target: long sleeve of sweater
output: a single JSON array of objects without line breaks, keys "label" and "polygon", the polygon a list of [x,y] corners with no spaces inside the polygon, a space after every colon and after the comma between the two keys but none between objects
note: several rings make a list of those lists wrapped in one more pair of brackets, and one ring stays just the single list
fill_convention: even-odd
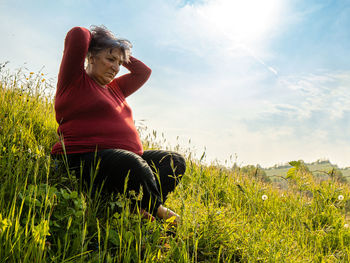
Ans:
[{"label": "long sleeve of sweater", "polygon": [[135,58],[131,56],[130,57],[130,61],[129,63],[125,63],[122,65],[130,71],[130,72],[119,77],[114,80],[115,81],[125,97],[127,97],[133,93],[137,90],[147,81],[151,74],[151,69],[142,62]]},{"label": "long sleeve of sweater", "polygon": [[65,40],[63,56],[61,63],[59,72],[58,77],[57,89],[57,93],[62,93],[71,84],[74,79],[78,77],[83,73],[84,69],[84,64],[85,60],[88,50],[91,39],[91,34],[89,30],[85,28],[81,27],[73,27],[67,34]]}]

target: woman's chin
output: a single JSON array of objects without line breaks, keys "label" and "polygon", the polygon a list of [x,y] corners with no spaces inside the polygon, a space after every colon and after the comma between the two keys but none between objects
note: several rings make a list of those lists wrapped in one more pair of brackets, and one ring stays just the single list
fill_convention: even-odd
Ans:
[{"label": "woman's chin", "polygon": [[106,85],[112,82],[114,79],[113,77],[106,79]]},{"label": "woman's chin", "polygon": [[104,86],[112,82],[113,80],[113,78],[106,78],[102,80],[101,80],[99,84],[103,86]]}]

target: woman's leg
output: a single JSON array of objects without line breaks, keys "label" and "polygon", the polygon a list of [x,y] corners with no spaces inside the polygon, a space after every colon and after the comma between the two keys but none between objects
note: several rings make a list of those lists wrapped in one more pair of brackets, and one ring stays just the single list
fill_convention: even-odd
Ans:
[{"label": "woman's leg", "polygon": [[133,190],[138,194],[140,191],[140,187],[142,187],[143,195],[141,202],[141,208],[145,209],[155,215],[157,214],[157,210],[161,204],[161,198],[155,178],[151,169],[145,160],[138,155],[126,150],[116,149],[108,149],[106,150],[101,150],[95,153],[89,153],[68,155],[68,160],[69,166],[77,172],[80,172],[80,165],[82,164],[82,170],[84,181],[88,184],[92,181],[91,177],[96,169],[97,164],[99,165],[97,174],[93,181],[94,188],[101,186],[103,184],[103,191],[109,193],[118,192],[123,193],[126,178],[128,177],[126,192]]},{"label": "woman's leg", "polygon": [[[162,200],[164,203],[168,194],[175,189],[176,185],[178,184],[186,170],[186,163],[184,158],[180,155],[174,152],[158,150],[150,150],[143,153],[142,158],[146,160],[149,165],[158,178],[157,179],[158,188],[161,190]],[[180,220],[179,215],[167,208],[160,204],[157,211],[157,217],[165,219],[172,217],[176,217],[173,223],[177,224]]]},{"label": "woman's leg", "polygon": [[157,184],[160,190],[163,203],[166,200],[168,193],[172,192],[180,181],[186,169],[186,163],[184,158],[179,154],[174,152],[158,150],[148,150],[143,153],[142,157],[148,164],[156,175],[157,176],[159,175],[159,181],[157,177]]}]

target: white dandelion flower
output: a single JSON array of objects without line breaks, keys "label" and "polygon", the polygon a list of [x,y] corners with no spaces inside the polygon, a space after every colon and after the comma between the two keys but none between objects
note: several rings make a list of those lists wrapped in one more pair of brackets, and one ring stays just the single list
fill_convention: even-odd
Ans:
[{"label": "white dandelion flower", "polygon": [[344,228],[349,228],[349,224],[344,224]]},{"label": "white dandelion flower", "polygon": [[339,201],[341,201],[345,198],[344,197],[343,195],[339,195],[338,198]]},{"label": "white dandelion flower", "polygon": [[268,196],[266,195],[262,195],[262,200],[264,201],[268,199]]}]

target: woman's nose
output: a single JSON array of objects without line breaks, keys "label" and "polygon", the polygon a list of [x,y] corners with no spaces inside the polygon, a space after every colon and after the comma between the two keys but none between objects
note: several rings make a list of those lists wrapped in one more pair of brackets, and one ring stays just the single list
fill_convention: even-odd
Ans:
[{"label": "woman's nose", "polygon": [[115,71],[117,73],[119,70],[119,64],[113,64],[112,67],[113,71]]}]

